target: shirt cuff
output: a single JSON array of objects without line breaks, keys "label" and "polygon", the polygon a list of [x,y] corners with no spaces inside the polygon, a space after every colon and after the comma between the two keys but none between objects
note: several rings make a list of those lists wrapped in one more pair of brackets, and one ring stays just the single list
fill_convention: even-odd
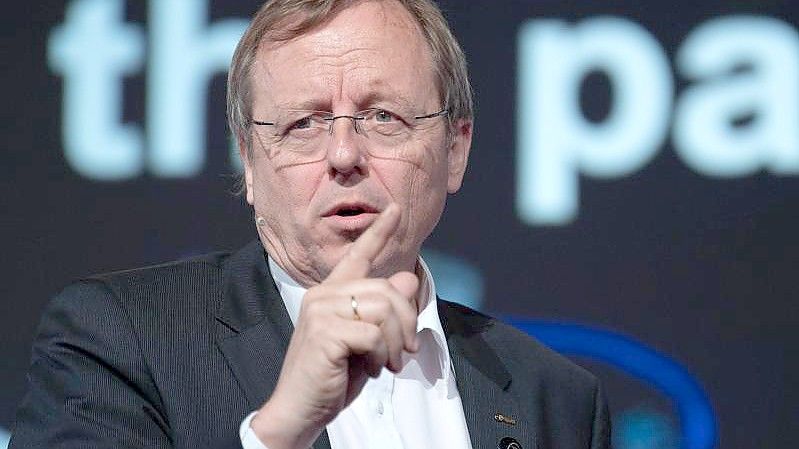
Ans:
[{"label": "shirt cuff", "polygon": [[239,429],[239,433],[242,447],[244,449],[270,449],[262,443],[258,438],[250,425],[257,412],[257,410],[248,415],[242,422]]}]

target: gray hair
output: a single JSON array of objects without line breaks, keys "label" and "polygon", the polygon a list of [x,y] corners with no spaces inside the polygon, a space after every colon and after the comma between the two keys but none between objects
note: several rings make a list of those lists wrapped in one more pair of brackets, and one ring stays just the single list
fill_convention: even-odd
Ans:
[{"label": "gray hair", "polygon": [[[244,143],[248,160],[252,155],[252,137],[250,131],[252,117],[251,72],[259,47],[264,40],[271,42],[284,42],[295,38],[333,18],[338,13],[361,0],[270,0],[263,4],[255,15],[236,48],[228,75],[227,94],[227,108],[228,126],[238,141]],[[396,0],[413,16],[429,46],[436,71],[438,87],[443,97],[443,103],[449,110],[449,125],[460,119],[472,120],[473,116],[472,88],[469,82],[465,57],[446,20],[433,0]]]}]

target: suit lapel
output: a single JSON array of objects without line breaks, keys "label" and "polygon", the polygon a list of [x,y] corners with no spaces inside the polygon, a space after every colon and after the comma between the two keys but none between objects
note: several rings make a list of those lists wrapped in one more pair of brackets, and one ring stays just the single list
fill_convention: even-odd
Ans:
[{"label": "suit lapel", "polygon": [[[275,388],[293,329],[290,319],[269,270],[265,254],[260,242],[256,240],[228,259],[224,268],[225,282],[225,298],[217,314],[217,343],[244,391],[252,410],[260,408]],[[327,432],[323,432],[313,447],[317,449],[330,449]]]},{"label": "suit lapel", "polygon": [[495,448],[503,438],[510,437],[518,441],[523,449],[536,449],[535,430],[530,428],[530,422],[524,418],[524,413],[511,390],[512,378],[496,351],[486,340],[486,335],[494,323],[493,319],[452,303],[438,299],[440,317],[447,337],[447,341],[473,449]]},{"label": "suit lapel", "polygon": [[[254,241],[237,253],[229,258],[224,268],[225,284],[225,298],[217,314],[217,343],[246,394],[252,411],[259,408],[275,388],[293,329],[290,319],[269,271],[265,255],[260,242]],[[486,335],[494,321],[483,315],[438,298],[439,313],[446,336],[473,449],[494,448],[503,437],[516,438],[524,449],[536,449],[534,433],[511,391],[512,379],[494,348],[486,340]],[[324,430],[314,445],[314,449],[331,449],[327,433]],[[498,413],[517,421],[515,425],[499,421],[495,417]]]}]

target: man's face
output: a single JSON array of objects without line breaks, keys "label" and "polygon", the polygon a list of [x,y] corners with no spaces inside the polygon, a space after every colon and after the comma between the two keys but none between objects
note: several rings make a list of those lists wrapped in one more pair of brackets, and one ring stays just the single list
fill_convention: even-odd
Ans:
[{"label": "man's face", "polygon": [[[452,136],[445,116],[426,119],[410,138],[392,152],[377,151],[374,138],[356,133],[351,119],[344,118],[333,121],[332,135],[326,133],[310,151],[311,157],[281,150],[280,143],[267,137],[276,130],[253,125],[253,159],[244,158],[247,200],[266,221],[258,230],[269,254],[298,281],[308,286],[323,281],[358,236],[372,223],[378,214],[394,201],[403,212],[398,229],[374,263],[372,276],[386,276],[400,270],[413,271],[420,246],[439,220],[447,194],[459,190],[471,141],[471,122],[457,122]],[[345,10],[328,23],[290,41],[278,44],[262,43],[252,70],[254,120],[271,121],[294,109],[330,111],[336,115],[350,115],[369,108],[382,108],[412,117],[436,112],[443,108],[430,51],[411,15],[395,2],[361,2]]]}]

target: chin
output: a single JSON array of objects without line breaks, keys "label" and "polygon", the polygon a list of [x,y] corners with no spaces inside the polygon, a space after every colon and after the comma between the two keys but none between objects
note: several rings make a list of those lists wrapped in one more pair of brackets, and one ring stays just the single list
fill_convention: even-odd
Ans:
[{"label": "chin", "polygon": [[352,243],[341,243],[341,244],[321,246],[315,256],[311,254],[308,255],[310,260],[322,277],[322,280],[328,276],[333,269],[343,258],[347,253],[351,244]]}]

